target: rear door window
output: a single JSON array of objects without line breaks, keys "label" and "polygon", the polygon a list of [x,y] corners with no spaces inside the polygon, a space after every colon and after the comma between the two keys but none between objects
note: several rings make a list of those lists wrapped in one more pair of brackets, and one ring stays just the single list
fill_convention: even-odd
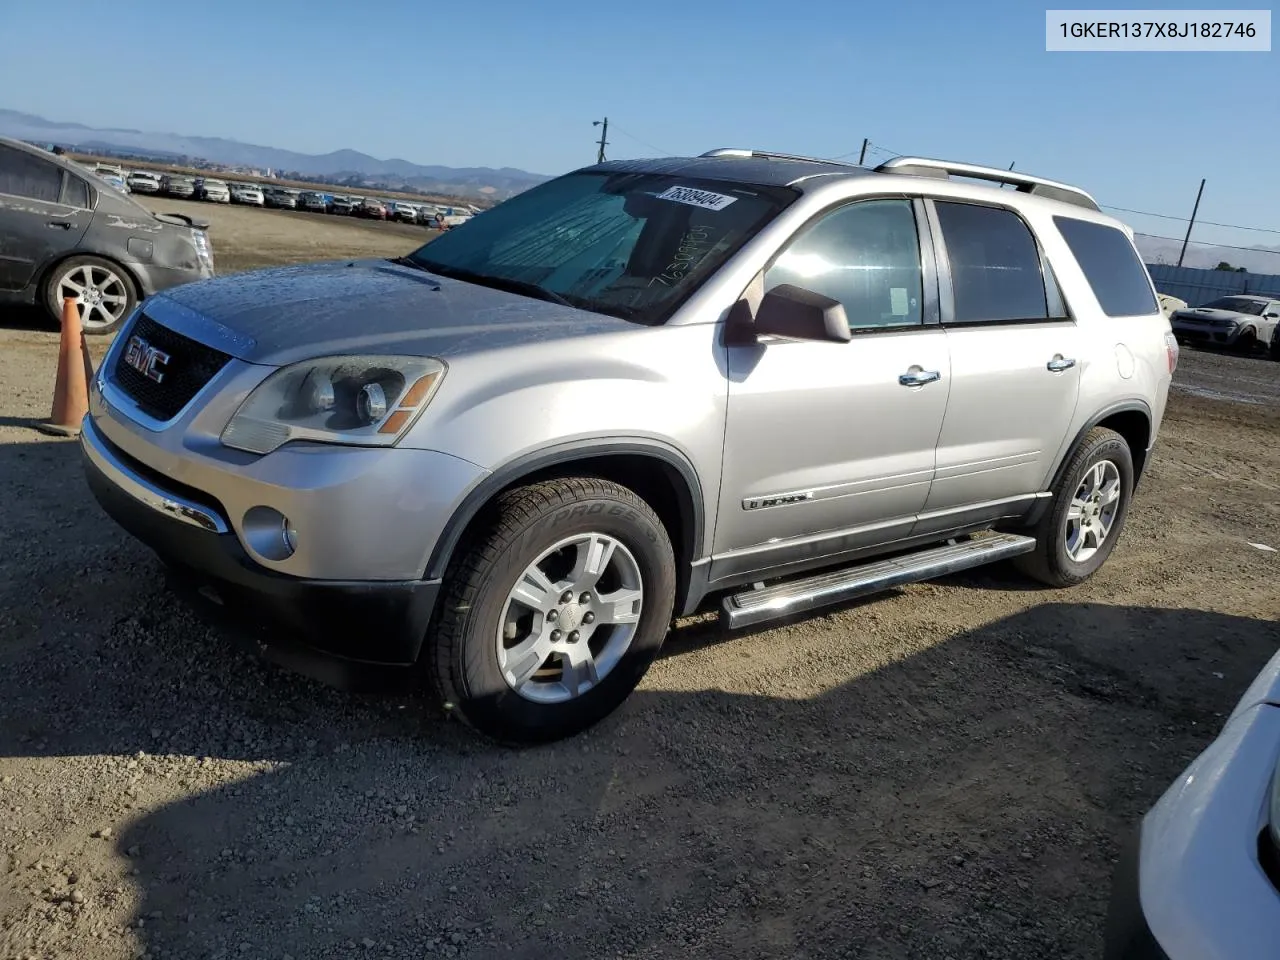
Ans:
[{"label": "rear door window", "polygon": [[0,144],[0,193],[32,200],[55,203],[59,201],[62,184],[62,170],[59,166],[17,149]]},{"label": "rear door window", "polygon": [[1149,279],[1141,260],[1129,238],[1120,230],[1110,226],[1069,217],[1057,216],[1054,221],[1086,277],[1104,313],[1109,317],[1149,315],[1159,311]]},{"label": "rear door window", "polygon": [[934,201],[948,257],[954,300],[953,316],[947,322],[956,324],[1034,322],[1057,318],[1049,308],[1040,252],[1030,230],[1018,215],[1009,210],[969,203]]}]

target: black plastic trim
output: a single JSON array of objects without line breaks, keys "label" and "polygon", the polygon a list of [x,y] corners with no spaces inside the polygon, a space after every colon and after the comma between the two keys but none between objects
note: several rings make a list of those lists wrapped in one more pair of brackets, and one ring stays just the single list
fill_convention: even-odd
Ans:
[{"label": "black plastic trim", "polygon": [[595,440],[576,440],[541,449],[508,462],[495,469],[472,488],[447,523],[432,552],[424,574],[427,579],[442,579],[465,529],[485,505],[500,491],[533,474],[577,461],[619,455],[640,455],[654,459],[675,470],[683,482],[684,490],[677,489],[682,517],[686,528],[681,546],[690,562],[696,561],[704,540],[705,526],[703,491],[696,470],[685,455],[673,447],[657,440],[644,438],[602,438]]},{"label": "black plastic trim", "polygon": [[[1147,419],[1149,432],[1154,419],[1151,409],[1144,401],[1137,400],[1121,401],[1104,408],[1089,419],[1080,429],[1055,466],[1052,481],[1046,489],[1055,489],[1074,451],[1078,448],[1088,432],[1110,416],[1124,412],[1141,412]],[[1037,523],[1053,503],[1052,497],[1039,500],[1027,516],[1025,522],[1028,527]],[[1135,489],[1141,477],[1142,469],[1135,462]],[[1152,445],[1149,439],[1147,448],[1143,453],[1148,453]]]},{"label": "black plastic trim", "polygon": [[268,645],[301,643],[325,657],[361,664],[404,667],[417,661],[440,587],[439,581],[338,581],[292,577],[263,567],[247,554],[234,533],[221,534],[198,528],[145,505],[117,486],[87,456],[84,461],[86,481],[99,504],[123,529],[154,551],[188,586],[223,608],[223,613]]}]

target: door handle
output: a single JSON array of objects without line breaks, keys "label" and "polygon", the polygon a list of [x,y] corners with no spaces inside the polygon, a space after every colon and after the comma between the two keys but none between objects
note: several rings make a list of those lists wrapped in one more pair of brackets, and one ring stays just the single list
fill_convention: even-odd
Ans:
[{"label": "door handle", "polygon": [[913,368],[913,369],[899,376],[898,380],[901,385],[910,387],[921,386],[938,380],[942,377],[939,371],[925,371],[919,368]]},{"label": "door handle", "polygon": [[72,224],[68,221],[49,221],[46,226],[53,227],[59,227],[65,230],[71,229]]},{"label": "door handle", "polygon": [[1061,372],[1074,367],[1076,363],[1076,359],[1067,358],[1057,355],[1045,365],[1050,372]]}]

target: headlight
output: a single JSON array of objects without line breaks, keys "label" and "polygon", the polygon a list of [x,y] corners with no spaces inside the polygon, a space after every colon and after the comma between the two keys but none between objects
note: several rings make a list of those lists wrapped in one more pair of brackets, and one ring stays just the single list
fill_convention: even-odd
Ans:
[{"label": "headlight", "polygon": [[394,446],[430,401],[447,369],[441,361],[428,358],[364,356],[337,356],[304,361],[277,370],[250,393],[223,430],[221,440],[224,445],[256,454],[267,454],[293,439],[343,444],[369,446]]}]

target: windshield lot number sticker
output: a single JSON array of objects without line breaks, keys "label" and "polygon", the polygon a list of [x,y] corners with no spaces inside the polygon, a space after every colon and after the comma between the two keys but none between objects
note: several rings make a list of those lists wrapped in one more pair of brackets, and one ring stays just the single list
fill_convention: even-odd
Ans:
[{"label": "windshield lot number sticker", "polygon": [[667,200],[707,209],[718,211],[724,209],[738,198],[685,186],[674,186],[657,195],[657,199]]}]

